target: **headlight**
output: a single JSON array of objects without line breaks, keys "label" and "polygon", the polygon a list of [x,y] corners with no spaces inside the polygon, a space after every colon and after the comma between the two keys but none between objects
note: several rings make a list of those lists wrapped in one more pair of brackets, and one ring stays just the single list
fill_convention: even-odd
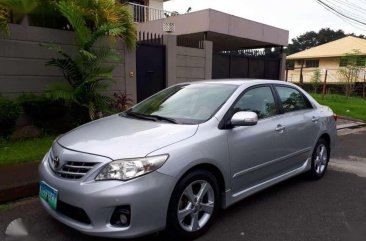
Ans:
[{"label": "headlight", "polygon": [[156,170],[162,166],[168,158],[168,155],[158,155],[160,156],[145,157],[143,158],[125,159],[113,161],[103,168],[96,178],[96,180],[128,180],[145,174]]}]

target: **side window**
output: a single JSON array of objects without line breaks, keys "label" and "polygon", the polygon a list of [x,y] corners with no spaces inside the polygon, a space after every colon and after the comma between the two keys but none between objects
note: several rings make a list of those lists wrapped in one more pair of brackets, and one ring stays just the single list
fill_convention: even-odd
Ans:
[{"label": "side window", "polygon": [[261,119],[273,116],[277,114],[277,112],[274,98],[270,87],[258,87],[248,91],[242,96],[240,98],[233,108],[235,113],[239,111],[252,111],[257,113],[259,119]]},{"label": "side window", "polygon": [[286,113],[294,111],[306,109],[311,108],[311,106],[308,100],[297,90],[293,88],[286,87],[280,86],[282,87],[278,86],[276,88],[279,95],[281,104],[284,111]]}]

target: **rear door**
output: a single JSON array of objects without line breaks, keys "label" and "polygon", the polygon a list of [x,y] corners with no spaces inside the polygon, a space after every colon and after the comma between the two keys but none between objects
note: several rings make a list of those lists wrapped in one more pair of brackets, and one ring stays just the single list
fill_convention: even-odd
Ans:
[{"label": "rear door", "polygon": [[319,121],[319,117],[316,110],[312,106],[307,98],[303,95],[301,91],[294,87],[283,85],[275,85],[275,89],[278,95],[278,98],[282,114],[281,115],[281,124],[288,140],[286,141],[287,145],[286,147],[290,152],[288,158],[287,156],[288,169],[294,169],[303,165],[307,158],[311,155],[313,146],[320,130]]}]

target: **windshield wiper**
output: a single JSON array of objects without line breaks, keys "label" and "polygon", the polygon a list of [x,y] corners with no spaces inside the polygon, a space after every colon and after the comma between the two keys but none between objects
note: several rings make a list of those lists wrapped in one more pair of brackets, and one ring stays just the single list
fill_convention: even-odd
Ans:
[{"label": "windshield wiper", "polygon": [[126,114],[126,115],[141,119],[156,121],[166,121],[172,123],[177,124],[177,121],[175,119],[167,117],[156,115],[148,115],[135,112],[129,111],[124,113]]},{"label": "windshield wiper", "polygon": [[174,124],[178,124],[178,123],[175,119],[167,117],[156,115],[147,115],[148,117],[152,117],[157,119],[160,120],[169,122]]},{"label": "windshield wiper", "polygon": [[126,115],[134,117],[140,119],[155,121],[156,121],[156,118],[152,117],[150,117],[147,115],[142,114],[130,111],[124,113],[126,114]]}]

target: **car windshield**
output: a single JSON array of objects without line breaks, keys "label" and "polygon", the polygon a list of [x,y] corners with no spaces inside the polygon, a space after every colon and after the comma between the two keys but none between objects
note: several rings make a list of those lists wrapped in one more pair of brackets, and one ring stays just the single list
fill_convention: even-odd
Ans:
[{"label": "car windshield", "polygon": [[123,114],[138,118],[159,121],[165,121],[173,123],[186,124],[197,124],[202,123],[211,118],[226,101],[237,88],[236,85],[213,83],[196,83],[198,84],[177,85],[162,91],[143,101]]}]

